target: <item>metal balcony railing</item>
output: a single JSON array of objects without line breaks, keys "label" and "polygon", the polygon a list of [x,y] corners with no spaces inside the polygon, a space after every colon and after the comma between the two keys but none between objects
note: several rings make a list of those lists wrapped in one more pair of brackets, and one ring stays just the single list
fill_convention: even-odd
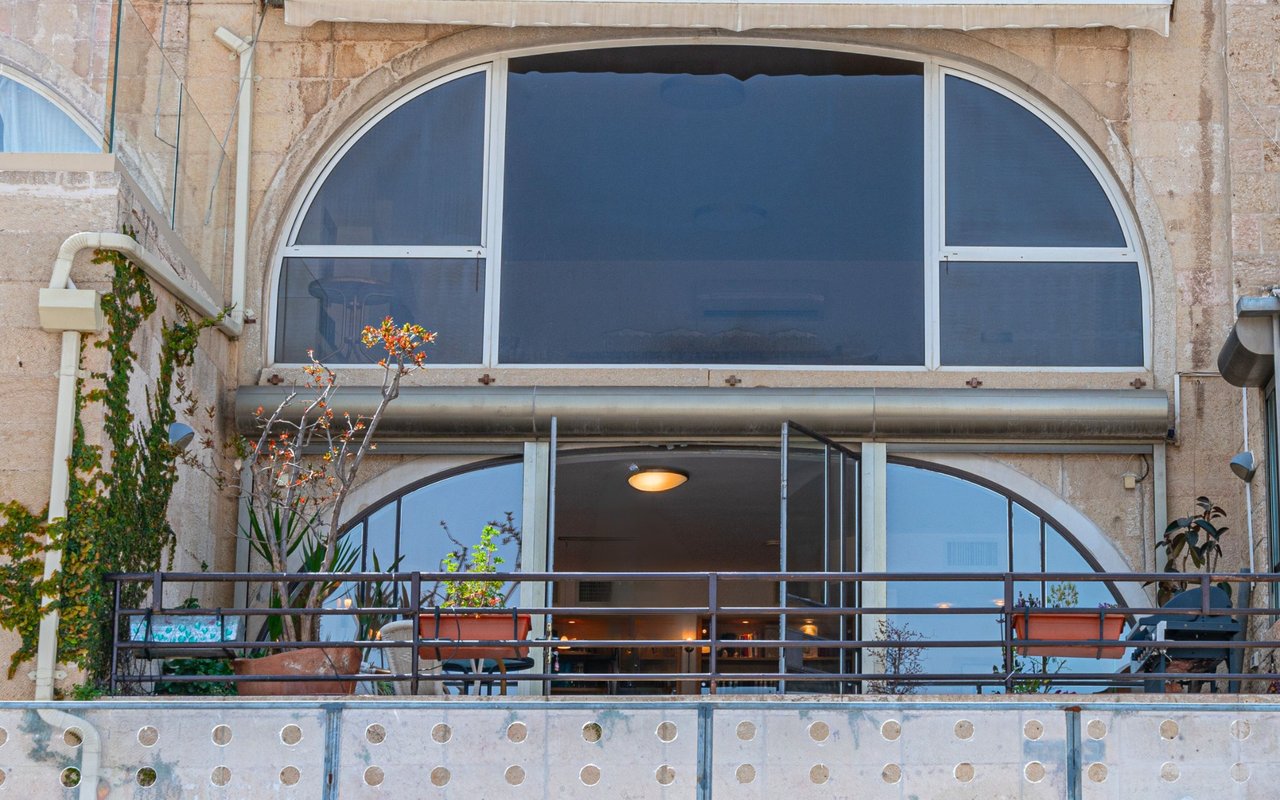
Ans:
[{"label": "metal balcony railing", "polygon": [[[1161,573],[651,572],[266,574],[157,572],[108,576],[114,596],[111,692],[182,691],[181,685],[274,684],[317,680],[316,674],[276,673],[243,676],[162,668],[173,657],[223,659],[292,650],[355,648],[360,656],[343,670],[335,660],[323,677],[337,691],[407,694],[506,690],[510,683],[530,685],[532,693],[761,693],[906,694],[926,692],[1049,692],[1205,690],[1260,691],[1280,677],[1271,653],[1280,645],[1269,631],[1277,610],[1253,604],[1280,575],[1242,573],[1191,575]],[[271,584],[341,583],[322,608],[280,608],[163,602],[184,590],[196,597],[229,596],[234,584],[247,584],[248,597],[263,597]],[[1020,601],[1020,594],[1068,583],[1077,587],[1104,586],[1110,595],[1150,598],[1161,583],[1175,596],[1163,606],[1045,608]],[[447,581],[504,581],[520,586],[510,596],[540,599],[520,607],[441,609],[434,605]],[[271,641],[266,632],[308,617],[320,617],[323,641]],[[934,598],[965,593],[995,595],[986,605],[933,602]],[[500,619],[498,632],[469,634],[463,620]],[[607,588],[586,602],[575,591],[583,582]],[[1060,634],[1044,624],[1070,620],[1084,629]],[[532,627],[526,638],[520,625],[526,618]]]}]

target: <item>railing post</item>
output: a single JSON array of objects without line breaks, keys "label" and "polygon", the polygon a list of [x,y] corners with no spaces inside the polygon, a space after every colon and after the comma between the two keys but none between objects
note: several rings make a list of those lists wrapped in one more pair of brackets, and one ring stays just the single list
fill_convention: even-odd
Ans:
[{"label": "railing post", "polygon": [[718,577],[716,572],[708,573],[708,605],[710,616],[708,631],[708,636],[710,643],[710,649],[708,669],[710,674],[709,685],[709,693],[713,695],[717,693],[717,678],[718,668],[717,659],[718,623]]},{"label": "railing post", "polygon": [[154,571],[152,577],[152,611],[158,613],[163,610],[162,601],[163,573],[159,571]]},{"label": "railing post", "polygon": [[1014,665],[1013,644],[1014,585],[1012,573],[1005,573],[1003,584],[1004,610],[1003,619],[1003,650],[1004,680],[1005,692],[1010,694],[1012,685],[1012,677]]},{"label": "railing post", "polygon": [[113,609],[112,620],[112,637],[111,662],[109,680],[109,694],[115,696],[117,689],[118,677],[118,661],[120,637],[120,581],[112,578]]},{"label": "railing post", "polygon": [[419,689],[419,666],[421,633],[418,614],[421,600],[421,572],[413,572],[411,578],[411,586],[409,615],[412,622],[412,640],[413,644],[410,661],[411,669],[410,694],[416,696]]}]

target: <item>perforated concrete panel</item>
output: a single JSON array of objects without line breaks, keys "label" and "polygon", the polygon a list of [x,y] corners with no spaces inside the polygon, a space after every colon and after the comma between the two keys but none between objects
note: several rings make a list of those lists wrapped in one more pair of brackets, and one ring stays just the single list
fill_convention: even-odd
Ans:
[{"label": "perforated concrete panel", "polygon": [[338,793],[344,799],[394,796],[466,798],[652,798],[696,798],[698,758],[698,710],[692,706],[681,709],[647,708],[644,703],[577,705],[550,703],[524,703],[503,707],[460,707],[447,702],[399,709],[347,708],[342,715]]}]

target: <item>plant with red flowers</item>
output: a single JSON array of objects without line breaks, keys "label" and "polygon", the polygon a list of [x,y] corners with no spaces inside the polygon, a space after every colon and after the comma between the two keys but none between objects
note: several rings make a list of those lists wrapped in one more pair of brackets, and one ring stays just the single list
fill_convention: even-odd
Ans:
[{"label": "plant with red flowers", "polygon": [[[381,349],[382,378],[379,403],[369,416],[334,411],[333,402],[339,387],[338,375],[308,352],[312,362],[303,368],[307,379],[268,414],[260,407],[257,411],[261,432],[245,455],[253,475],[243,489],[248,500],[249,524],[243,531],[253,549],[279,577],[271,582],[271,607],[314,610],[341,585],[340,579],[297,580],[299,573],[342,573],[350,570],[355,561],[355,551],[340,541],[342,507],[366,455],[375,448],[374,436],[388,405],[398,397],[403,377],[425,366],[425,347],[436,340],[436,334],[410,322],[398,325],[389,316],[378,326],[365,326],[361,339],[368,349]],[[272,638],[282,641],[315,641],[319,617],[312,615],[276,616],[268,629]]]}]

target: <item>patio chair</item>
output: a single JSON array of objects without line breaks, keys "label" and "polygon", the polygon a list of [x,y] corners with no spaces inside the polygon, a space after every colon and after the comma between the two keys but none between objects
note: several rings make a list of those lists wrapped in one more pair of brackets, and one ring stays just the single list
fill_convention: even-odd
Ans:
[{"label": "patio chair", "polygon": [[[1219,614],[1163,614],[1157,613],[1138,619],[1128,641],[1135,643],[1151,642],[1153,646],[1136,648],[1133,653],[1134,672],[1168,673],[1187,672],[1214,672],[1219,664],[1226,663],[1230,673],[1241,673],[1243,666],[1243,651],[1238,648],[1226,648],[1213,644],[1225,641],[1238,641],[1243,639],[1247,621],[1244,617]],[[1196,588],[1179,592],[1161,607],[1168,609],[1202,609],[1202,589]],[[1209,587],[1208,607],[1211,611],[1233,608],[1229,593],[1218,587]],[[1177,681],[1196,693],[1208,682],[1212,691],[1216,691],[1216,684],[1207,678]],[[1160,641],[1203,642],[1203,646],[1169,649],[1159,647]],[[1144,681],[1144,691],[1157,693],[1165,691],[1167,679]],[[1228,692],[1239,692],[1239,680],[1229,680]],[[1243,587],[1243,597],[1248,597],[1247,587]]]},{"label": "patio chair", "polygon": [[[437,678],[429,677],[441,675],[443,671],[441,662],[420,657],[418,663],[418,676],[429,676],[418,682],[417,695],[438,695],[444,693],[442,682]],[[412,641],[416,620],[399,620],[384,625],[380,630],[380,638],[384,641]],[[412,669],[412,648],[392,647],[385,649],[388,664],[392,672],[398,674],[409,674]],[[411,695],[412,682],[407,680],[393,682],[396,695]]]}]

